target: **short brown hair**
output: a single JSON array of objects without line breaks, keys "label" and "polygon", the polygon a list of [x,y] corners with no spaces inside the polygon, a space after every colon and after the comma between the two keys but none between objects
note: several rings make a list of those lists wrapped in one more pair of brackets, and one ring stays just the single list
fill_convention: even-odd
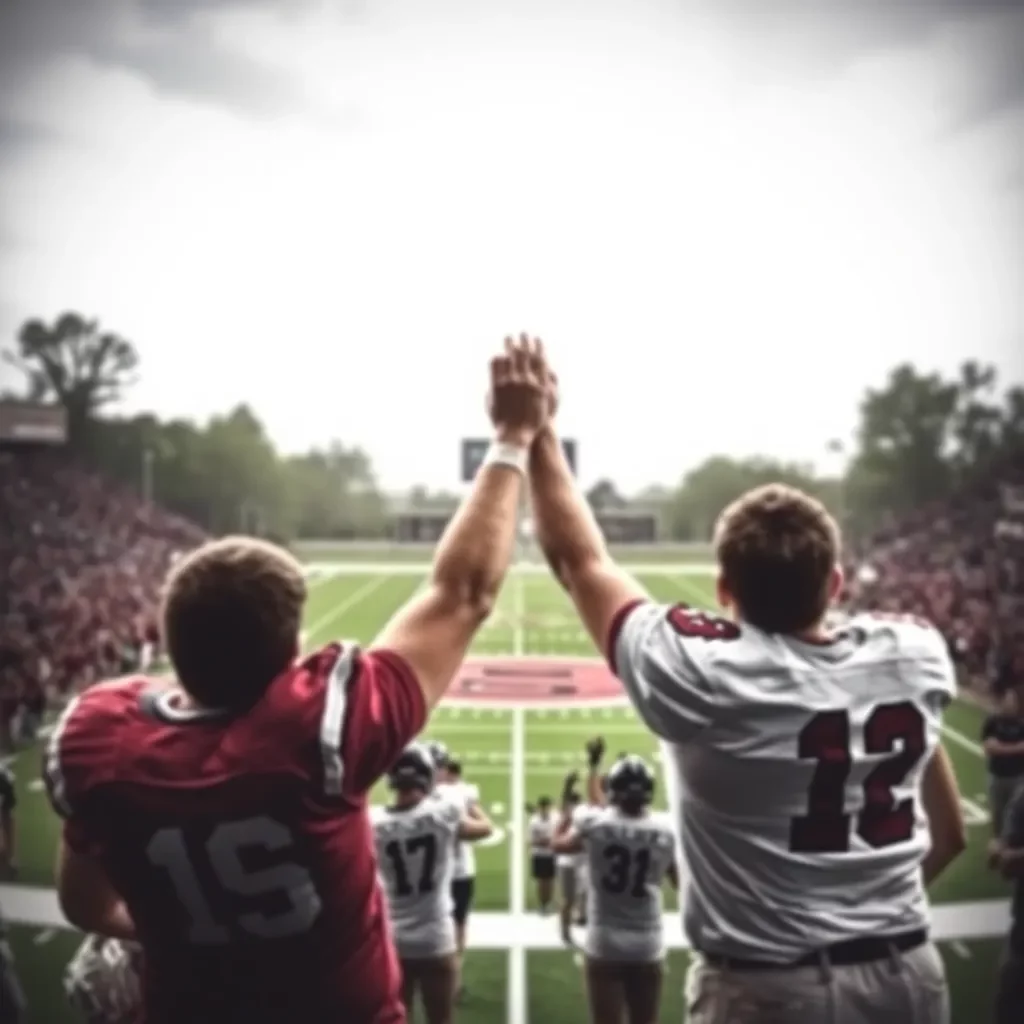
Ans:
[{"label": "short brown hair", "polygon": [[174,566],[168,578],[163,607],[163,632],[168,654],[180,684],[198,702],[209,707],[243,711],[257,702],[273,679],[286,669],[295,657],[307,589],[302,567],[286,550],[254,538],[237,536],[223,538],[201,546]]},{"label": "short brown hair", "polygon": [[752,625],[770,633],[798,633],[819,624],[830,603],[832,574],[840,556],[840,537],[838,525],[820,501],[794,488],[780,484],[769,484],[747,492],[722,511],[715,528],[715,548],[724,586],[735,601],[739,615]]}]

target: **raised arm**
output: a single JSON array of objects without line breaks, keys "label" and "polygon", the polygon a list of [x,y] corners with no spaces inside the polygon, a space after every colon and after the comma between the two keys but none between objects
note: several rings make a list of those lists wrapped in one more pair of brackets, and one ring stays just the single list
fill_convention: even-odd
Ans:
[{"label": "raised arm", "polygon": [[550,425],[539,433],[530,451],[529,476],[536,537],[555,576],[565,588],[577,609],[583,624],[600,650],[607,653],[613,625],[626,607],[649,598],[642,586],[613,562],[592,512],[570,469],[554,429]]},{"label": "raised arm", "polygon": [[446,692],[476,632],[490,614],[512,558],[519,505],[530,446],[548,418],[547,373],[540,342],[523,336],[517,341],[506,339],[504,353],[491,361],[490,415],[494,426],[494,441],[469,493],[443,535],[437,548],[427,588],[398,611],[371,646],[399,654],[411,667],[423,691],[428,709],[436,705]]}]

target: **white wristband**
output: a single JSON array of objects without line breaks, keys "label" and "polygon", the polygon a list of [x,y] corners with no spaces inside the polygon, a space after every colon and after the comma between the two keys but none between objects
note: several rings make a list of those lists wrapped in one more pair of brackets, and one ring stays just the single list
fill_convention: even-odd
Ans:
[{"label": "white wristband", "polygon": [[485,455],[481,465],[503,465],[517,470],[524,475],[527,471],[529,455],[529,449],[515,444],[493,440]]}]

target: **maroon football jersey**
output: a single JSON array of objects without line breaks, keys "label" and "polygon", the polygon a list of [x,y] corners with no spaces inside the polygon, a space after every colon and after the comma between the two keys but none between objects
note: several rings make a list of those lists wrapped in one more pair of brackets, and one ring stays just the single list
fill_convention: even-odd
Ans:
[{"label": "maroon football jersey", "polygon": [[99,857],[131,912],[145,953],[144,998],[147,1024],[302,1021],[314,1024],[401,1024],[406,1018],[400,1002],[400,982],[376,868],[366,793],[423,726],[426,710],[422,692],[409,666],[396,654],[330,645],[276,679],[255,709],[239,717],[189,708],[167,684],[140,678],[92,687],[70,705],[52,734],[45,757],[45,776],[52,804],[65,820],[65,842],[76,851]]}]

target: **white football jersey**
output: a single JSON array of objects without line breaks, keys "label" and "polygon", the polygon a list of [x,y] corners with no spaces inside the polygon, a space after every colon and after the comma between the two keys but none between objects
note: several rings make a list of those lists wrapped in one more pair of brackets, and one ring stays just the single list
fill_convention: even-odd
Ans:
[{"label": "white football jersey", "polygon": [[379,874],[384,884],[395,945],[401,959],[412,959],[446,956],[456,949],[450,890],[455,857],[455,844],[462,817],[460,806],[447,801],[428,798],[407,809],[375,807],[370,811],[375,837]]},{"label": "white football jersey", "polygon": [[737,958],[789,961],[823,946],[862,936],[891,934],[927,927],[929,913],[920,865],[929,848],[929,831],[920,796],[923,773],[939,742],[942,711],[955,694],[955,674],[943,638],[932,628],[914,621],[867,615],[854,617],[831,642],[817,644],[733,624],[692,610],[641,603],[627,615],[613,646],[615,668],[643,722],[662,739],[670,807],[678,827],[689,882],[683,928],[694,948]]},{"label": "white football jersey", "polygon": [[661,959],[664,953],[662,888],[666,874],[675,861],[675,843],[669,815],[663,812],[648,812],[639,817],[627,816],[616,806],[602,808],[581,807],[574,813],[573,830],[582,839],[590,881],[587,898],[588,920],[584,949],[593,958],[616,961],[649,962]]},{"label": "white football jersey", "polygon": [[532,855],[539,856],[553,856],[550,845],[555,833],[559,819],[553,812],[544,817],[539,813],[534,813],[529,820],[527,832],[529,847]]},{"label": "white football jersey", "polygon": [[[461,808],[463,815],[466,815],[472,806],[479,803],[480,795],[478,787],[463,781],[440,783],[435,787],[436,798],[446,800]],[[476,871],[475,854],[472,843],[457,840],[453,873],[453,879],[475,878]]]},{"label": "white football jersey", "polygon": [[[556,859],[559,868],[574,869],[577,873],[577,883],[585,868],[586,853],[574,854],[559,854]],[[584,809],[595,809],[592,805],[578,804],[573,810],[571,817],[571,823],[575,824]],[[559,816],[559,824],[561,821],[561,816]]]}]

